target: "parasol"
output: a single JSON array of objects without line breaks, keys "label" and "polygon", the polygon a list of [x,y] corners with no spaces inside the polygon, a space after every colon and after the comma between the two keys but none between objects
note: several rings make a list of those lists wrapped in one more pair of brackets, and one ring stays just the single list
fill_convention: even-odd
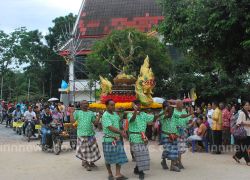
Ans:
[{"label": "parasol", "polygon": [[49,102],[58,101],[60,99],[56,98],[51,98],[47,101]]},{"label": "parasol", "polygon": [[190,103],[194,101],[190,98],[186,98],[184,99],[183,100],[184,103]]},{"label": "parasol", "polygon": [[153,102],[162,104],[165,100],[164,98],[156,97],[154,97],[153,100]]}]

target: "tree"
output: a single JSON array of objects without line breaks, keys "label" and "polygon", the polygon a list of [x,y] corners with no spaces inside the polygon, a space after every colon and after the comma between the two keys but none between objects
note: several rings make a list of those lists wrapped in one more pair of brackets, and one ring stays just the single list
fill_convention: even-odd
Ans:
[{"label": "tree", "polygon": [[77,16],[71,13],[67,15],[55,18],[52,22],[54,23],[54,26],[48,28],[49,32],[49,34],[45,36],[45,38],[50,49],[53,49],[56,53],[66,42],[70,39],[68,39],[71,34],[73,30],[73,27],[75,23],[76,19]]},{"label": "tree", "polygon": [[[0,65],[1,67],[0,72],[3,73],[11,66],[13,67],[17,67],[24,63],[29,63],[36,60],[40,56],[41,58],[42,54],[41,55],[40,51],[43,46],[41,40],[42,38],[41,33],[36,30],[34,31],[27,31],[27,29],[23,27],[18,29],[17,29],[9,34],[7,34],[2,31],[0,31],[0,60],[1,58]],[[37,56],[33,56],[35,52]]]},{"label": "tree", "polygon": [[136,76],[140,72],[140,68],[143,62],[147,55],[149,56],[150,60],[150,64],[155,74],[157,86],[156,87],[155,95],[162,95],[164,81],[168,76],[170,69],[171,63],[165,48],[163,44],[160,43],[158,39],[153,37],[149,37],[145,34],[138,31],[134,29],[124,29],[126,30],[114,31],[109,35],[103,39],[96,42],[92,49],[93,52],[87,57],[86,65],[89,72],[89,77],[95,80],[99,80],[99,76],[100,74],[111,79],[115,77],[118,73],[122,71],[125,73],[130,74]]},{"label": "tree", "polygon": [[[180,48],[188,60],[182,61],[184,64],[188,61],[189,67],[188,74],[192,77],[198,74],[200,78],[192,85],[197,87],[201,96],[204,98],[230,98],[240,96],[245,96],[246,81],[247,74],[249,73],[250,63],[249,55],[250,55],[249,47],[250,33],[250,16],[249,14],[250,10],[249,1],[245,0],[223,0],[219,1],[213,0],[209,1],[205,0],[178,0],[174,1],[170,0],[161,0],[164,10],[165,20],[159,29],[164,35],[166,42],[171,43],[176,47]],[[182,78],[186,78],[180,74],[179,74]]]},{"label": "tree", "polygon": [[[44,60],[47,55],[47,47],[43,44],[42,39],[43,38],[41,34],[38,30],[30,31],[23,27],[16,30],[8,34],[7,34],[2,31],[0,33],[0,57],[1,59],[0,64],[1,70],[0,68],[1,77],[3,77],[4,83],[3,89],[4,89],[3,98],[11,100],[17,100],[19,96],[27,95],[27,89],[28,85],[23,83],[26,83],[29,77],[27,77],[27,69],[35,69],[33,70],[34,74],[30,77],[35,84],[36,90],[35,88],[33,92],[39,95],[41,95],[39,90],[42,89],[42,79]],[[25,72],[18,72],[17,69],[19,67]],[[37,67],[41,69],[41,71],[34,71]]]},{"label": "tree", "polygon": [[59,48],[60,48],[70,39],[68,39],[73,29],[73,26],[76,20],[76,16],[71,13],[69,15],[62,17],[55,18],[53,21],[54,24],[53,27],[49,27],[49,34],[45,36],[46,41],[49,47],[47,55],[48,55],[45,63],[45,67],[46,71],[44,75],[45,76],[46,92],[49,92],[50,96],[58,96],[59,92],[58,91],[59,86],[60,88],[61,80],[63,79],[67,79],[68,75],[67,68],[67,66],[64,59],[58,54]]},{"label": "tree", "polygon": [[225,0],[219,1],[195,0],[197,1],[189,0],[179,0],[175,1],[167,0],[162,0],[164,7],[165,19],[162,31],[163,31],[167,41],[172,43],[176,46],[182,48],[184,52],[188,52],[192,56],[200,61],[210,62],[215,61],[219,62],[223,68],[228,74],[237,73],[237,69],[240,68],[242,72],[247,72],[250,65],[249,57],[250,53],[249,49],[250,31],[250,22],[249,24],[250,16],[249,14],[250,10],[249,1],[245,0]]}]

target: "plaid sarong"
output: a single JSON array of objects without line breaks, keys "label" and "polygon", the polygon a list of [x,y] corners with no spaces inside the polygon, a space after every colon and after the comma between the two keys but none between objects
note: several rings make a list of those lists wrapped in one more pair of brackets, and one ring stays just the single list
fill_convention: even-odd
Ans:
[{"label": "plaid sarong", "polygon": [[117,164],[121,165],[127,163],[128,161],[124,148],[123,142],[121,141],[116,141],[116,145],[113,145],[112,142],[103,142],[103,150],[105,162],[107,164]]},{"label": "plaid sarong", "polygon": [[90,163],[91,162],[95,162],[101,158],[101,157],[97,142],[89,142],[89,138],[87,137],[78,137],[77,140],[77,146],[76,153],[76,157],[82,160]]},{"label": "plaid sarong", "polygon": [[132,151],[134,155],[136,162],[136,166],[137,166],[139,171],[143,171],[150,170],[150,160],[148,148],[145,144],[131,144],[132,146]]},{"label": "plaid sarong", "polygon": [[163,148],[162,159],[168,158],[166,159],[171,160],[177,160],[178,158],[179,153],[178,150],[178,142],[177,140],[173,141],[171,141],[166,137],[162,139]]},{"label": "plaid sarong", "polygon": [[178,138],[178,150],[179,154],[184,154],[186,152],[187,146],[187,137],[188,135],[186,129],[184,128],[179,127],[178,129],[180,136]]}]

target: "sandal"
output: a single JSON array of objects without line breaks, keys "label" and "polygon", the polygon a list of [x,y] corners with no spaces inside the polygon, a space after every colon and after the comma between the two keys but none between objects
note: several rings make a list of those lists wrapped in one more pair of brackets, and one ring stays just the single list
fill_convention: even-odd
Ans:
[{"label": "sandal", "polygon": [[127,180],[128,178],[122,175],[123,176],[117,177],[116,176],[116,180]]},{"label": "sandal", "polygon": [[179,172],[181,172],[180,168],[176,166],[172,165],[170,168],[170,171]]},{"label": "sandal", "polygon": [[114,176],[110,176],[112,175],[108,176],[108,180],[114,180]]},{"label": "sandal", "polygon": [[90,167],[94,168],[98,168],[97,167],[94,163],[90,163]]},{"label": "sandal", "polygon": [[166,170],[167,169],[169,169],[166,163],[166,161],[163,161],[161,162],[162,168]]},{"label": "sandal", "polygon": [[240,163],[240,160],[235,156],[233,156],[233,159],[238,163]]},{"label": "sandal", "polygon": [[86,167],[86,162],[85,164],[83,163],[82,162],[82,167],[86,168],[84,167]]},{"label": "sandal", "polygon": [[178,167],[180,169],[184,169],[184,167],[181,162],[180,164],[179,162]]},{"label": "sandal", "polygon": [[87,171],[92,171],[92,170],[89,164],[88,163],[85,167]]}]

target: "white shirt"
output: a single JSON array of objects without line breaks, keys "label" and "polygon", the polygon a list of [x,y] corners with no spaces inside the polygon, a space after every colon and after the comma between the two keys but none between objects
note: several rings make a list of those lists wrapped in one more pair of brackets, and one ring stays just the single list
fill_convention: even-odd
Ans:
[{"label": "white shirt", "polygon": [[214,111],[215,110],[211,109],[209,111],[208,109],[207,116],[208,122],[210,127],[212,127],[213,120],[212,119],[212,118]]},{"label": "white shirt", "polygon": [[36,115],[34,111],[30,112],[28,111],[27,110],[24,114],[25,119],[28,120],[32,120],[36,118]]},{"label": "white shirt", "polygon": [[[240,125],[242,122],[250,124],[250,119],[247,119],[245,113],[244,112],[240,110],[239,113],[238,120],[237,118],[237,123],[235,124]],[[247,135],[248,136],[250,136],[250,127],[248,126],[244,126],[245,131],[246,129]]]}]

